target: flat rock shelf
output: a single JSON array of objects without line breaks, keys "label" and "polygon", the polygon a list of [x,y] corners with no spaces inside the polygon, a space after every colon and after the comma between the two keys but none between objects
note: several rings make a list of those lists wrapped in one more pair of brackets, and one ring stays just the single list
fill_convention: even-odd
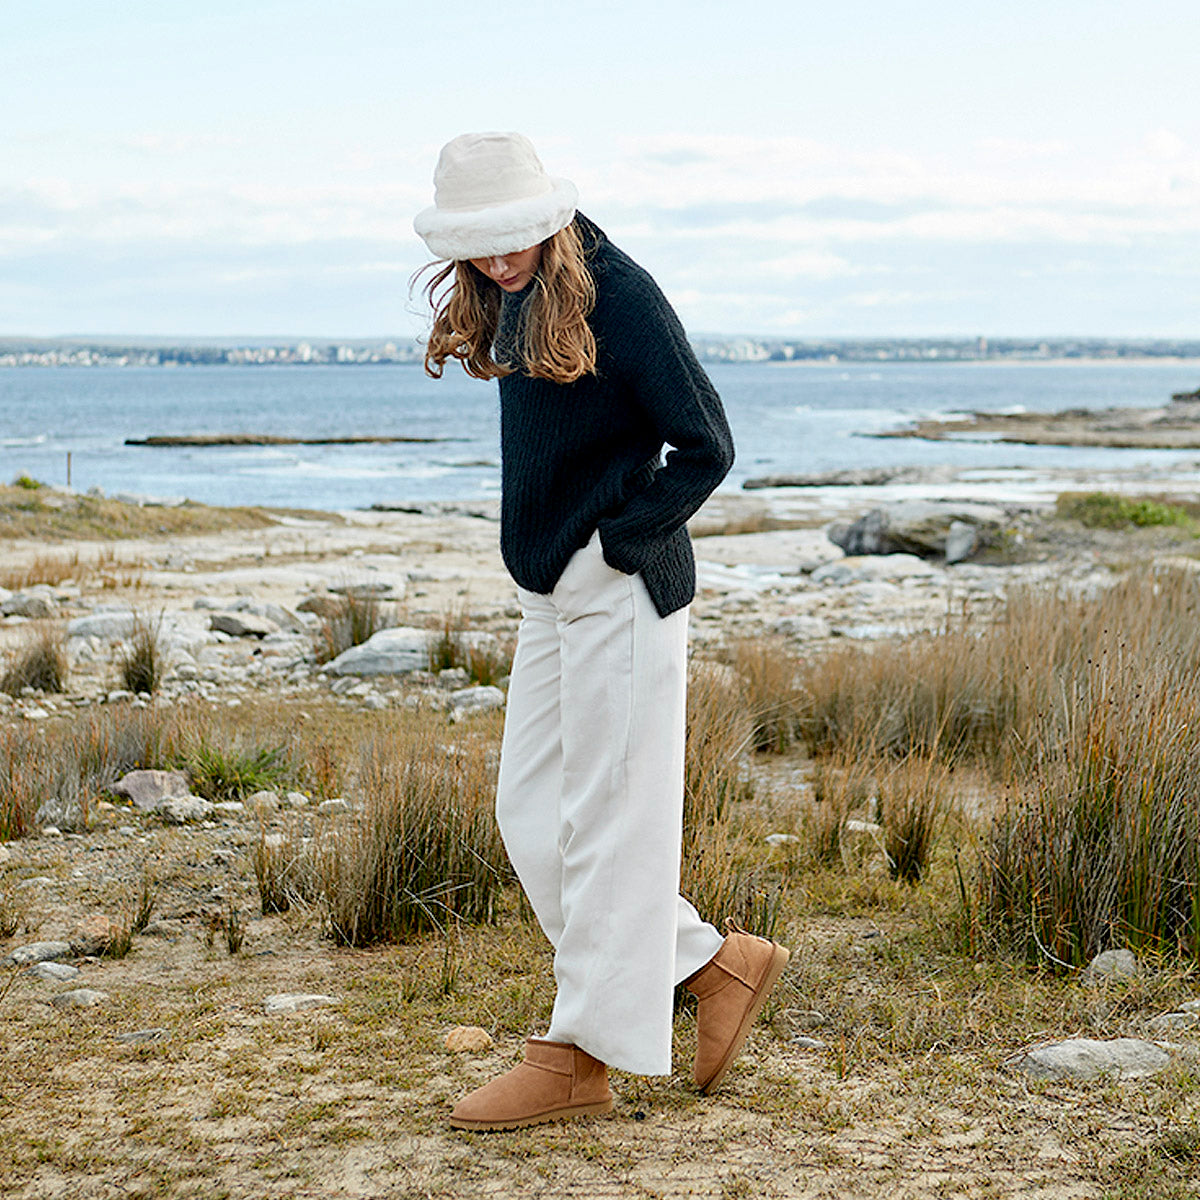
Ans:
[{"label": "flat rock shelf", "polygon": [[300,445],[346,445],[369,444],[428,444],[457,440],[449,438],[367,435],[333,437],[301,438],[278,435],[256,434],[193,434],[189,435],[154,435],[144,438],[126,438],[124,444],[130,446],[157,447],[209,447],[232,446]]}]

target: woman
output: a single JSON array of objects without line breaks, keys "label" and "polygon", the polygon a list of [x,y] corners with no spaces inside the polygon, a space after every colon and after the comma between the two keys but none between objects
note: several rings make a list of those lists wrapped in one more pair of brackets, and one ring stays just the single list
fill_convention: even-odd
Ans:
[{"label": "woman", "polygon": [[509,689],[496,810],[506,849],[555,955],[556,998],[548,1034],[528,1040],[523,1063],[457,1103],[450,1124],[470,1130],[506,1129],[612,1109],[605,1064],[642,1074],[670,1074],[672,991],[681,980],[699,997],[695,1082],[707,1093],[721,1081],[789,955],[781,946],[732,928],[725,938],[678,894],[683,792],[687,609],[695,590],[694,559],[685,523],[728,472],[734,449],[719,399],[692,352],[678,320],[652,279],[577,210],[574,185],[547,176],[530,142],[516,133],[482,133],[459,136],[442,149],[435,173],[435,202],[413,224],[436,258],[450,260],[427,285],[435,313],[424,366],[436,378],[453,358],[475,377],[500,379],[502,468],[501,550],[518,587],[523,614]]}]

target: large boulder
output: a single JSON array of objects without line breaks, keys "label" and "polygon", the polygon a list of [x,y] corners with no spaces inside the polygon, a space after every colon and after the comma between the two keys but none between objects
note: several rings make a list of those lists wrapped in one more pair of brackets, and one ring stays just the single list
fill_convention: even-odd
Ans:
[{"label": "large boulder", "polygon": [[949,562],[962,561],[988,544],[1005,519],[1005,512],[999,507],[981,504],[934,501],[906,501],[884,508],[872,509],[852,523],[834,523],[827,531],[828,537],[849,556],[903,554],[911,554],[924,558],[942,558]]}]

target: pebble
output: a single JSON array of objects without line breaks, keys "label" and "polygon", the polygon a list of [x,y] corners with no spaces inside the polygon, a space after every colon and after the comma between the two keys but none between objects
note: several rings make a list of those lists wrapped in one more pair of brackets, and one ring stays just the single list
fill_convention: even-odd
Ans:
[{"label": "pebble", "polygon": [[308,806],[309,802],[309,797],[302,793],[295,791],[288,791],[284,797],[284,801],[289,807],[296,808],[303,808]]},{"label": "pebble", "polygon": [[339,997],[321,994],[275,994],[267,997],[264,1002],[264,1012],[269,1015],[299,1012],[303,1010],[333,1005],[339,1002]]},{"label": "pebble", "polygon": [[802,1035],[796,1035],[791,1040],[791,1044],[801,1049],[823,1050],[828,1048],[828,1044],[823,1040]]},{"label": "pebble", "polygon": [[118,1043],[127,1044],[136,1044],[159,1041],[163,1040],[169,1036],[169,1032],[166,1028],[156,1027],[116,1035],[115,1039]]},{"label": "pebble", "polygon": [[318,806],[317,811],[319,815],[327,815],[342,814],[350,812],[352,808],[351,804],[345,799],[340,797],[331,799],[321,802]]}]

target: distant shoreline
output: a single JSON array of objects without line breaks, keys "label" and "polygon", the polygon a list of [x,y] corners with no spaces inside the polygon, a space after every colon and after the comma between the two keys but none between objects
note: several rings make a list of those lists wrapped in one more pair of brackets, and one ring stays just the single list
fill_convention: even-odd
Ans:
[{"label": "distant shoreline", "polygon": [[195,434],[191,435],[154,435],[144,438],[125,438],[124,445],[156,448],[165,447],[275,446],[284,445],[348,445],[371,444],[430,444],[452,442],[461,438],[365,435],[334,437],[299,438],[279,435],[239,434]]}]

